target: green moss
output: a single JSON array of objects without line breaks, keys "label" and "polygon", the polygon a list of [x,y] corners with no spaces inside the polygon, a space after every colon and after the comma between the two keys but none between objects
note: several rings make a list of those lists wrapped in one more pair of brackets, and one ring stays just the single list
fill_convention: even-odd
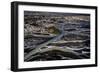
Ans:
[{"label": "green moss", "polygon": [[54,34],[60,34],[62,32],[60,30],[53,26],[48,28],[48,32]]}]

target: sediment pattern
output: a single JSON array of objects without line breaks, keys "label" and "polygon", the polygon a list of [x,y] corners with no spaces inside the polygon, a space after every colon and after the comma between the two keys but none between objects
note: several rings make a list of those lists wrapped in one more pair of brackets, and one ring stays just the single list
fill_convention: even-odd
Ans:
[{"label": "sediment pattern", "polygon": [[40,12],[24,11],[24,61],[28,62],[31,61],[41,61],[58,60],[65,60],[82,59],[89,59],[90,57],[90,15],[88,14],[83,14],[67,13],[63,13],[45,12]]}]

